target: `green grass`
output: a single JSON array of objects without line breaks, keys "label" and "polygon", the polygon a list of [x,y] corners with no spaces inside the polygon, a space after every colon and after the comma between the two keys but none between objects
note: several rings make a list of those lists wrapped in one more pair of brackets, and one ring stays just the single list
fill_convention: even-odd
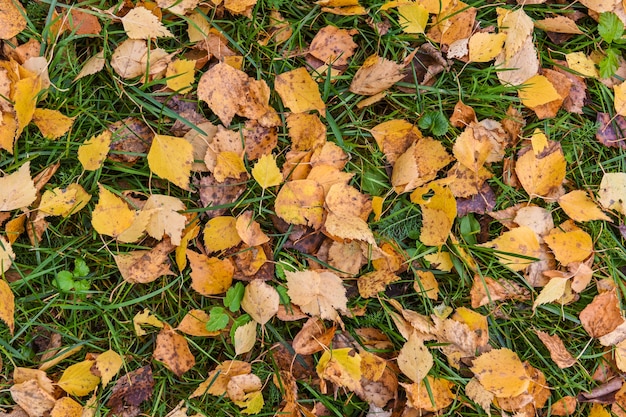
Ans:
[{"label": "green grass", "polygon": [[[539,120],[519,103],[515,89],[501,85],[492,64],[470,64],[454,61],[449,71],[439,74],[432,86],[420,86],[415,80],[396,84],[385,99],[363,110],[355,107],[360,97],[348,91],[351,80],[366,58],[374,53],[399,62],[425,38],[403,34],[394,21],[388,34],[380,36],[360,17],[330,15],[308,1],[258,0],[252,20],[209,11],[206,18],[229,40],[229,47],[244,56],[243,71],[273,86],[274,76],[305,64],[303,53],[319,29],[329,24],[359,30],[354,38],[359,46],[344,73],[331,82],[327,80],[319,84],[327,109],[328,138],[351,155],[346,171],[355,174],[351,184],[366,194],[386,196],[384,217],[369,224],[380,240],[391,240],[407,251],[412,261],[407,272],[390,289],[403,307],[429,316],[440,303],[456,308],[470,305],[469,291],[475,273],[456,255],[452,272],[434,271],[442,293],[438,302],[417,296],[412,289],[416,269],[430,269],[423,256],[436,251],[418,242],[422,218],[419,206],[410,202],[408,195],[391,193],[388,164],[368,130],[380,123],[400,117],[417,123],[426,111],[440,111],[449,118],[458,99],[474,108],[478,119],[502,120],[511,104],[522,111],[527,123],[521,135],[528,138],[537,127],[562,144],[567,163],[567,190],[581,189],[596,193],[604,172],[625,172],[626,162],[622,150],[604,147],[595,140],[595,112],[613,112],[613,91],[595,80],[588,80],[589,103],[581,116],[562,111],[553,119]],[[157,329],[142,338],[135,337],[132,318],[147,308],[163,321],[175,327],[188,310],[222,306],[222,297],[202,297],[190,289],[189,269],[145,285],[124,284],[111,254],[151,246],[149,241],[125,245],[99,236],[91,227],[91,213],[98,199],[94,198],[85,209],[65,219],[51,217],[49,227],[35,246],[23,235],[13,246],[16,256],[11,288],[16,297],[15,334],[0,324],[0,356],[5,363],[0,372],[0,412],[10,410],[13,403],[9,390],[14,366],[37,368],[42,337],[55,332],[61,335],[63,346],[83,346],[83,350],[47,372],[56,381],[67,366],[82,359],[86,352],[101,353],[111,348],[125,357],[121,374],[151,363],[156,381],[152,399],[141,407],[147,415],[164,416],[182,400],[192,413],[209,416],[234,416],[242,413],[229,399],[207,395],[189,401],[188,397],[218,363],[236,357],[227,333],[217,338],[186,337],[198,363],[180,378],[152,359]],[[103,71],[73,82],[85,61],[102,48],[107,58],[126,37],[120,25],[102,17],[103,30],[100,36],[88,37],[67,33],[50,42],[45,42],[52,19],[51,7],[68,8],[55,0],[28,3],[29,27],[17,37],[20,43],[34,38],[43,42],[42,49],[50,60],[50,76],[53,86],[39,105],[77,118],[70,134],[56,141],[46,141],[32,124],[24,130],[12,156],[3,151],[0,155],[0,169],[8,174],[28,160],[34,173],[56,162],[61,166],[45,188],[64,187],[77,182],[96,197],[99,183],[112,190],[174,195],[186,203],[189,213],[203,217],[208,210],[198,200],[197,193],[184,191],[151,175],[145,156],[132,166],[109,161],[98,171],[84,172],[76,157],[78,146],[116,121],[135,116],[144,121],[157,133],[166,134],[178,116],[158,102],[172,93],[162,92],[163,79],[144,84],[134,80],[119,80],[107,62]],[[554,389],[550,402],[597,386],[590,376],[599,365],[604,349],[584,331],[577,316],[598,292],[592,283],[572,305],[547,304],[532,310],[532,301],[499,303],[497,312],[482,306],[477,311],[488,317],[491,346],[509,348],[544,373],[548,384]],[[273,416],[280,406],[281,394],[271,381],[279,369],[271,348],[275,343],[289,343],[302,325],[273,319],[252,351],[239,359],[252,362],[254,373],[263,380],[265,405],[260,415]],[[287,236],[273,229],[271,221],[275,192],[263,190],[251,179],[244,194],[228,208],[234,216],[251,209],[275,245],[274,262],[283,269],[306,269],[308,257],[284,246]],[[626,250],[616,224],[596,221],[580,225],[595,239],[594,281],[609,277],[616,282],[621,300],[625,296]],[[346,333],[353,335],[359,327],[376,327],[388,336],[395,348],[379,354],[392,360],[405,341],[390,317],[393,309],[385,299],[360,299],[351,279],[346,281],[351,290],[350,306],[366,306],[365,316],[343,319]],[[588,17],[579,22],[585,33],[555,45],[542,31],[534,31],[543,67],[551,66],[567,52],[591,52],[599,47],[595,22]],[[299,382],[300,403],[310,408],[319,401],[334,416],[366,416],[368,405],[350,392],[322,394],[314,381]],[[430,374],[453,381],[457,399],[442,415],[487,415],[467,398],[463,389],[470,376],[452,366],[431,344],[435,364]],[[522,274],[512,272],[497,262],[493,252],[468,241],[461,245],[478,263],[479,274],[528,286]],[[60,292],[52,285],[55,273],[73,268],[74,259],[84,259],[89,267],[90,290],[82,294]],[[531,329],[559,335],[579,362],[571,368],[560,370]],[[282,44],[259,45],[256,38],[268,27],[271,7],[277,7],[294,30],[290,39]],[[496,210],[529,200],[525,192],[503,183],[501,163],[491,166],[495,176],[488,181],[497,195]],[[167,52],[184,51],[192,46],[187,39],[185,21],[169,18],[164,23],[177,37],[157,41]],[[396,12],[376,13],[382,1],[362,1],[374,23],[397,18]],[[479,6],[478,17],[483,27],[496,23],[495,8],[474,0],[467,3]],[[524,11],[538,20],[563,7],[559,5],[530,5]],[[535,199],[531,202],[552,211],[556,224],[568,219],[556,204]],[[112,384],[99,391],[97,416],[107,416],[106,403],[111,394]],[[439,138],[449,151],[462,130],[452,127]],[[279,166],[289,146],[286,127],[279,127]],[[115,3],[103,0],[86,0],[75,6],[103,9]],[[270,103],[284,119],[286,108],[273,90]],[[220,123],[203,102],[197,109],[215,124]],[[504,229],[493,221],[488,234],[493,239]],[[587,416],[590,407],[580,404],[575,416]],[[235,119],[230,129],[242,128],[244,120]],[[506,150],[508,157],[515,157],[520,146]],[[462,236],[458,219],[452,233]],[[285,286],[278,274],[272,285]],[[536,296],[539,289],[527,288]]]}]

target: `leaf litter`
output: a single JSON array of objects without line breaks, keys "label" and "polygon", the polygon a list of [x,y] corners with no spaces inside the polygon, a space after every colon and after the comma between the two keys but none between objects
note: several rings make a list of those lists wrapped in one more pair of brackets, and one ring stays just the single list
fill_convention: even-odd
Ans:
[{"label": "leaf litter", "polygon": [[[176,327],[145,310],[132,318],[137,339],[154,334],[150,349],[159,373],[171,373],[178,378],[198,371],[196,362],[202,355],[190,337],[221,337],[243,361],[220,355],[205,380],[188,397],[223,396],[249,415],[264,411],[267,387],[252,365],[268,339],[267,326],[287,319],[306,320],[285,345],[310,364],[309,374],[319,392],[352,392],[372,408],[410,415],[448,410],[462,394],[490,415],[492,407],[521,415],[541,414],[551,396],[553,416],[570,414],[577,406],[574,397],[552,393],[537,358],[500,345],[488,325],[487,313],[495,320],[507,320],[506,308],[514,303],[531,303],[535,314],[545,306],[562,307],[587,299],[578,317],[586,335],[612,350],[616,368],[626,370],[624,319],[615,282],[599,274],[597,240],[587,222],[603,221],[622,228],[626,185],[623,172],[605,171],[599,185],[579,188],[571,181],[572,157],[565,139],[555,138],[548,129],[523,130],[527,122],[553,119],[563,111],[581,114],[588,103],[586,88],[599,75],[591,57],[575,51],[549,69],[539,58],[537,31],[572,36],[581,34],[577,19],[556,13],[539,21],[526,8],[491,8],[496,24],[483,27],[473,6],[460,2],[392,2],[370,11],[356,1],[321,1],[320,12],[364,20],[367,13],[384,18],[407,36],[427,36],[440,50],[421,45],[392,58],[385,50],[369,51],[355,28],[325,25],[309,41],[300,63],[275,73],[251,68],[232,39],[213,27],[210,15],[196,0],[125,3],[118,9],[51,10],[58,19],[53,36],[80,35],[97,39],[105,22],[121,28],[110,50],[99,44],[72,80],[76,84],[100,75],[121,83],[149,84],[160,80],[174,98],[200,102],[204,114],[192,109],[178,115],[195,119],[182,132],[154,123],[147,114],[114,121],[76,146],[79,170],[99,175],[117,164],[145,166],[151,175],[139,197],[127,181],[81,186],[84,176],[46,186],[56,172],[23,157],[24,138],[38,128],[36,140],[63,141],[80,127],[81,115],[50,108],[46,96],[57,88],[37,40],[21,43],[29,12],[13,0],[0,7],[0,38],[13,45],[0,64],[0,147],[17,162],[4,166],[0,182],[0,269],[0,318],[11,334],[25,324],[17,320],[15,293],[23,297],[15,269],[21,267],[22,234],[39,243],[59,217],[72,221],[80,211],[107,248],[120,280],[138,291],[152,283],[167,285],[180,275],[203,303],[184,309]],[[410,84],[431,86],[457,63],[497,67],[496,77],[516,101],[507,118],[479,120],[473,107],[458,101],[449,123],[429,114],[372,120],[363,130],[373,139],[366,148],[386,163],[373,186],[354,171],[352,156],[333,119],[334,86],[347,81],[357,109],[374,108]],[[29,416],[89,415],[87,394],[107,392],[112,415],[137,416],[154,392],[153,368],[148,364],[117,376],[127,356],[104,346],[70,365],[62,354],[55,372],[16,367],[9,395]],[[383,352],[364,350],[368,337],[355,338],[346,330],[379,302],[404,340],[387,341]],[[283,411],[296,415],[323,415],[320,409],[308,409],[292,366],[276,373],[285,382]],[[461,265],[471,274],[470,307],[449,307],[443,278]],[[535,328],[535,334],[559,369],[579,364],[568,339]],[[393,221],[394,204],[403,204],[419,213],[419,222],[407,232],[414,248],[390,234],[380,224]],[[255,0],[203,3],[222,19],[254,19]],[[292,45],[292,23],[276,11],[260,45]],[[486,200],[487,190],[500,194],[496,178],[506,166],[510,177],[504,182],[518,198],[494,213],[495,201],[467,209],[470,200]],[[598,143],[620,149],[622,137],[609,113],[599,113]],[[408,281],[403,291],[425,300],[447,300],[436,308],[405,307],[390,294]],[[612,11],[624,21],[623,6],[585,0],[579,8],[593,15]],[[187,19],[189,46],[176,51],[164,43],[180,35],[170,23]],[[490,214],[500,229],[480,224],[467,234],[466,213]],[[623,121],[624,83],[612,85],[617,126]],[[491,267],[518,273],[517,280],[483,275],[486,255]],[[440,359],[469,378],[469,382],[434,369]],[[256,186],[261,196],[257,206],[248,202]],[[606,402],[618,411],[623,393]],[[609,411],[596,404],[590,415],[603,415]],[[186,415],[180,406],[169,415]],[[63,396],[54,385],[80,400]],[[367,335],[366,328],[355,328],[355,334]],[[179,270],[172,271],[172,252]]]}]

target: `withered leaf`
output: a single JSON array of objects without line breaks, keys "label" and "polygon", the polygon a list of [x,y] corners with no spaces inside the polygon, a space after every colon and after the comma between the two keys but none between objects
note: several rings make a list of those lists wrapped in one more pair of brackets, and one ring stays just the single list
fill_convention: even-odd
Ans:
[{"label": "withered leaf", "polygon": [[187,340],[168,325],[164,326],[157,336],[156,345],[153,356],[157,360],[164,363],[166,367],[179,377],[192,368],[195,364],[195,358],[191,352],[188,345]]},{"label": "withered leaf", "polygon": [[112,389],[112,393],[106,405],[111,409],[111,414],[123,415],[129,417],[134,417],[140,414],[140,404],[150,398],[153,392],[154,382],[152,370],[149,364],[143,367],[128,373],[120,377],[115,385]]}]

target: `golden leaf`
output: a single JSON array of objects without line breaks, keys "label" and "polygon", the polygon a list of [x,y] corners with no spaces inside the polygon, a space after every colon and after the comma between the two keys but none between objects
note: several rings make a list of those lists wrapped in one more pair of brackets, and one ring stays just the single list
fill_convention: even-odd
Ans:
[{"label": "golden leaf", "polygon": [[0,212],[6,211],[10,211],[28,206],[35,201],[37,192],[33,181],[30,175],[30,162],[26,161],[18,170],[11,174],[0,177]]},{"label": "golden leaf", "polygon": [[99,355],[96,359],[96,367],[100,373],[102,386],[105,387],[119,371],[123,363],[122,357],[119,354],[112,350],[109,350]]},{"label": "golden leaf", "polygon": [[34,110],[32,122],[38,127],[45,139],[55,140],[58,139],[67,133],[73,124],[74,118],[67,117],[56,110],[46,109],[38,109],[40,108]]},{"label": "golden leaf", "polygon": [[110,148],[112,132],[107,129],[97,136],[93,136],[82,144],[78,149],[78,159],[85,170],[92,171],[99,169],[102,166]]},{"label": "golden leaf", "polygon": [[213,252],[217,252],[228,249],[237,245],[242,241],[238,233],[236,225],[236,219],[231,216],[216,216],[207,222],[203,232],[203,237],[205,248],[209,253]]},{"label": "golden leaf", "polygon": [[321,97],[318,84],[313,80],[307,70],[303,67],[277,75],[275,81],[275,88],[282,100],[284,105],[290,109],[293,113],[301,113],[316,110],[324,116],[326,107]]},{"label": "golden leaf", "polygon": [[171,136],[155,135],[147,157],[151,172],[168,180],[185,190],[189,190],[189,179],[193,162],[193,148],[191,144],[184,139]]},{"label": "golden leaf", "polygon": [[473,365],[471,369],[475,376],[483,387],[499,398],[510,397],[516,396],[526,391],[529,387],[530,379],[524,367],[517,354],[509,349],[505,348],[498,348],[482,354],[473,360]]},{"label": "golden leaf", "polygon": [[148,40],[153,38],[164,37],[175,37],[159,20],[152,12],[144,7],[140,6],[132,9],[121,19],[125,31],[130,39],[144,39]]},{"label": "golden leaf", "polygon": [[274,186],[279,185],[283,182],[283,176],[276,164],[276,160],[274,156],[270,154],[268,154],[259,158],[257,162],[251,171],[254,178],[264,190],[267,188]]},{"label": "golden leaf", "polygon": [[91,360],[86,360],[73,365],[72,365],[65,370],[58,382],[58,385],[66,392],[71,395],[79,396],[83,396],[88,394],[94,390],[100,382],[100,378],[91,373],[91,367],[94,365],[95,361]]},{"label": "golden leaf", "polygon": [[234,266],[228,259],[222,260],[213,257],[209,259],[207,256],[191,251],[187,251],[187,256],[191,265],[192,270],[191,274],[192,282],[192,288],[202,295],[207,296],[225,293],[231,285],[234,273]]}]

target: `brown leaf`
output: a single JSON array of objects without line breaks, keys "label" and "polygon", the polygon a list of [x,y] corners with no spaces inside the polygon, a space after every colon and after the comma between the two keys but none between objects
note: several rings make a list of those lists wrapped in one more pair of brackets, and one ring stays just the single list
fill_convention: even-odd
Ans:
[{"label": "brown leaf", "polygon": [[257,120],[247,120],[242,131],[245,147],[245,152],[248,159],[250,161],[256,160],[265,155],[271,154],[272,150],[278,145],[278,132],[276,126],[268,127],[262,126]]},{"label": "brown leaf", "polygon": [[167,238],[150,250],[141,250],[118,254],[113,256],[122,276],[124,280],[132,284],[138,283],[143,284],[152,282],[164,275],[175,275],[170,269],[170,265],[168,255],[176,249]]},{"label": "brown leaf", "polygon": [[509,300],[530,300],[530,295],[529,291],[513,281],[502,279],[497,281],[489,277],[482,277],[479,275],[475,275],[472,287],[470,291],[471,301],[472,308],[477,308],[491,303],[496,301]]},{"label": "brown leaf", "polygon": [[326,349],[330,344],[335,334],[336,326],[326,328],[323,320],[318,317],[311,317],[303,326],[301,330],[295,335],[292,345],[296,354],[305,355],[311,355]]},{"label": "brown leaf", "polygon": [[329,25],[319,30],[311,42],[308,52],[316,58],[325,63],[334,67],[339,67],[346,66],[349,62],[349,60],[354,53],[358,45],[351,38],[358,32],[354,29],[350,30],[340,29],[335,26]]},{"label": "brown leaf", "polygon": [[131,117],[127,118],[109,125],[108,129],[112,132],[111,151],[107,157],[111,160],[124,163],[133,164],[142,158],[139,154],[146,154],[151,144],[154,137],[154,132],[144,122],[137,118]]},{"label": "brown leaf", "polygon": [[616,294],[616,289],[602,293],[594,297],[593,301],[590,303],[580,312],[579,317],[582,325],[587,332],[591,337],[598,338],[607,334],[612,331],[624,322],[621,312]]},{"label": "brown leaf", "polygon": [[567,368],[572,366],[576,363],[576,359],[567,350],[563,342],[556,334],[551,336],[547,333],[542,331],[535,331],[536,334],[549,351],[552,359],[557,365],[561,369]]},{"label": "brown leaf", "polygon": [[190,350],[186,339],[166,324],[157,336],[155,349],[152,356],[157,360],[164,363],[166,367],[179,377],[192,368],[195,364],[195,358]]},{"label": "brown leaf", "polygon": [[23,408],[29,416],[41,416],[52,409],[55,403],[55,399],[50,393],[43,389],[41,385],[35,380],[29,380],[24,382],[15,384],[9,388],[13,401]]},{"label": "brown leaf", "polygon": [[626,119],[620,115],[616,115],[613,117],[607,113],[598,112],[596,116],[597,122],[599,126],[596,132],[596,139],[602,144],[608,147],[626,148]]},{"label": "brown leaf", "polygon": [[152,396],[154,381],[150,365],[146,365],[119,378],[113,389],[106,406],[111,408],[111,414],[123,415],[125,417],[134,417],[140,414],[140,404],[148,399]]},{"label": "brown leaf", "polygon": [[389,88],[394,84],[404,78],[404,69],[407,63],[398,64],[392,61],[377,55],[372,55],[366,59],[362,66],[355,75],[350,86],[350,91],[356,94],[372,96]]}]

